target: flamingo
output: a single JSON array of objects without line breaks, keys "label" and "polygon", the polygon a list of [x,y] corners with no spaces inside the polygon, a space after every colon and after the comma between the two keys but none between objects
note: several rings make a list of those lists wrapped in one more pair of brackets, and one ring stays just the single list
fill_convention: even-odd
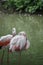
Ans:
[{"label": "flamingo", "polygon": [[17,35],[11,39],[9,49],[10,52],[15,52],[13,51],[19,52],[19,64],[17,65],[20,65],[21,59],[21,51],[28,49],[30,47],[30,43],[28,39],[27,38],[26,33],[23,31],[21,32]]},{"label": "flamingo", "polygon": [[10,34],[0,37],[0,47],[7,46],[8,45],[10,41],[13,37],[14,36],[16,35],[16,29],[14,27],[12,30],[12,34]]},{"label": "flamingo", "polygon": [[[16,29],[14,27],[12,30],[12,34],[10,34],[0,37],[0,48],[4,48],[2,47],[6,48],[4,47],[9,47],[10,40],[16,35]],[[4,49],[3,52],[1,60],[1,65],[3,61],[4,51]],[[9,55],[9,49],[8,51],[8,57]],[[7,60],[7,63],[9,63],[9,60]]]},{"label": "flamingo", "polygon": [[26,43],[25,50],[29,48],[30,48],[30,42],[27,38],[26,34],[24,31],[17,33],[20,35],[26,36],[27,42]]}]

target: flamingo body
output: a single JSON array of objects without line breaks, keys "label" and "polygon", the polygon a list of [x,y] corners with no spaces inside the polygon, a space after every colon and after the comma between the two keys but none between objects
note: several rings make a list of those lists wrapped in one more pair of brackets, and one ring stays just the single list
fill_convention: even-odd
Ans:
[{"label": "flamingo body", "polygon": [[12,38],[10,44],[10,48],[9,49],[13,51],[16,50],[14,51],[18,50],[16,51],[20,50],[19,51],[23,49],[25,47],[26,43],[26,36],[25,38],[22,34],[22,36],[20,35],[16,35],[16,36]]},{"label": "flamingo body", "polygon": [[9,34],[9,35],[2,36],[0,39],[0,46],[5,46],[9,44],[11,39],[12,39],[13,36]]},{"label": "flamingo body", "polygon": [[12,28],[12,35],[10,34],[0,37],[0,47],[5,46],[7,46],[10,42],[10,41],[13,37],[14,36],[16,35],[16,29],[14,28]]}]

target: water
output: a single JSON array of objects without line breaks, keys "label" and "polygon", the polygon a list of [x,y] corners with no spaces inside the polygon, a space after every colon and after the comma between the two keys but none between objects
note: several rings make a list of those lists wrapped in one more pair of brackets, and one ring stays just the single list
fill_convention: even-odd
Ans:
[{"label": "water", "polygon": [[[17,30],[17,35],[19,31],[25,31],[27,35],[28,39],[29,39],[31,44],[30,49],[22,53],[22,58],[21,63],[22,61],[21,65],[43,65],[43,16],[33,15],[29,16],[31,15],[24,14],[26,15],[14,14],[8,14],[10,15],[6,14],[0,14],[0,36],[6,35],[7,34],[11,34],[12,33],[12,29],[14,26]],[[17,56],[15,61],[14,57],[13,57],[15,55],[16,55],[14,52],[14,55],[12,56],[12,53],[11,56],[12,59],[11,60],[11,62],[10,64],[12,65],[14,63],[17,65],[17,59],[18,61],[17,57],[18,58]],[[4,57],[4,61],[3,64],[5,62],[5,58]],[[1,56],[2,53],[0,55]],[[3,51],[0,51],[1,52]]]}]

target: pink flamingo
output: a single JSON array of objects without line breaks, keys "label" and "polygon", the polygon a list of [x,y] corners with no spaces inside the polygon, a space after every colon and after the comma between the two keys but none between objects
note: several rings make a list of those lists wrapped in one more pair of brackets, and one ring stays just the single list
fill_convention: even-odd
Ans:
[{"label": "pink flamingo", "polygon": [[11,39],[10,44],[9,52],[10,51],[11,52],[18,51],[19,53],[19,64],[17,65],[20,65],[21,59],[21,51],[28,49],[30,47],[30,43],[28,39],[27,41],[26,33],[23,31],[21,32],[17,35]]},{"label": "pink flamingo", "polygon": [[[4,47],[9,47],[9,46],[10,41],[16,34],[16,29],[14,27],[12,30],[12,34],[9,34],[1,37],[0,40],[0,48],[4,48],[2,47],[6,48]],[[1,60],[1,65],[2,65],[4,53],[4,49],[3,52]],[[9,63],[9,48],[8,49],[8,54],[7,63]]]}]

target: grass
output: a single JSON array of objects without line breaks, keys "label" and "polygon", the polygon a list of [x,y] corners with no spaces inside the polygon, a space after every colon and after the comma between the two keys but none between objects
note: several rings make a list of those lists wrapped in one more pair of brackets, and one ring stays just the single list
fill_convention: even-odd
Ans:
[{"label": "grass", "polygon": [[[21,57],[21,65],[43,65],[43,16],[31,15],[32,16],[28,15],[12,14],[9,15],[5,14],[0,14],[0,36],[2,36],[10,33],[13,31],[11,31],[13,27],[16,27],[17,31],[17,33],[20,31],[24,30],[27,34],[27,36],[30,41],[31,46],[30,47],[27,51],[23,51]],[[13,52],[15,53],[9,54],[10,60],[10,65],[18,65],[18,61],[19,53],[17,53]],[[3,61],[3,65],[7,65],[7,55],[8,57],[7,53],[7,49],[6,48],[5,53]],[[3,50],[0,50],[0,58],[1,58]]]}]

